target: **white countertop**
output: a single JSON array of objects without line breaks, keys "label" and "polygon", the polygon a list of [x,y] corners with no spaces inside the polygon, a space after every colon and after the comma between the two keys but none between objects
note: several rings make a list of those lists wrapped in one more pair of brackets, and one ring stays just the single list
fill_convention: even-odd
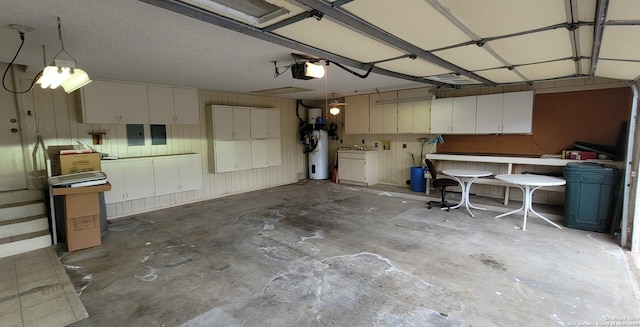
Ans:
[{"label": "white countertop", "polygon": [[425,158],[432,160],[461,161],[476,162],[504,163],[534,165],[557,166],[565,166],[569,163],[589,162],[593,162],[615,166],[619,168],[623,167],[623,162],[616,162],[608,160],[572,160],[568,159],[546,158],[525,157],[513,156],[495,156],[473,155],[441,154],[432,153],[434,154],[426,154]]}]

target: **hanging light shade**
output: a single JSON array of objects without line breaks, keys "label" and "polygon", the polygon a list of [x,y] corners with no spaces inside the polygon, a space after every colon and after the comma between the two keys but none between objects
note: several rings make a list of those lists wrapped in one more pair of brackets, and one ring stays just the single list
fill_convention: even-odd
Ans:
[{"label": "hanging light shade", "polygon": [[88,75],[84,70],[78,68],[74,68],[73,72],[69,78],[65,81],[61,83],[61,87],[62,86],[66,93],[70,93],[92,82]]},{"label": "hanging light shade", "polygon": [[340,112],[340,108],[334,105],[335,106],[332,106],[329,110],[330,114],[333,115],[338,115]]},{"label": "hanging light shade", "polygon": [[[54,58],[52,65],[45,67],[40,78],[35,82],[38,84],[44,89],[48,88],[55,89],[60,86],[62,86],[66,93],[70,93],[86,85],[91,82],[87,73],[83,69],[75,68],[76,64],[76,60],[69,53],[65,51],[62,36],[60,19],[58,16],[58,33],[62,48]],[[62,58],[57,58],[62,54],[67,56],[69,60]]]}]

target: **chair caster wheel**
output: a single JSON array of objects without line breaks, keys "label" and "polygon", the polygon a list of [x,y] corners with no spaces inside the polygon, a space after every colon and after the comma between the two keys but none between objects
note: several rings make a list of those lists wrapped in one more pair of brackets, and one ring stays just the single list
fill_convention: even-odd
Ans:
[{"label": "chair caster wheel", "polygon": [[432,209],[432,206],[430,205],[427,206],[428,209]]}]

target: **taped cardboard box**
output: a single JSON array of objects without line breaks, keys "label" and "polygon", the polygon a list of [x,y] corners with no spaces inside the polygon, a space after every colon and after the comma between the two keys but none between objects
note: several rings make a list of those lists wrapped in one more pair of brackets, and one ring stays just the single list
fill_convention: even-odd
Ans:
[{"label": "taped cardboard box", "polygon": [[101,171],[100,153],[90,153],[86,154],[70,154],[60,155],[60,161],[61,173],[62,175],[85,172],[92,171]]}]

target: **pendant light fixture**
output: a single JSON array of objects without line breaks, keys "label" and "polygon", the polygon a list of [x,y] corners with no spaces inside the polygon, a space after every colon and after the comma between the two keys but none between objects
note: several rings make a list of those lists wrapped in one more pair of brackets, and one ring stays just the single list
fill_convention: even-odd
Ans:
[{"label": "pendant light fixture", "polygon": [[[70,93],[86,85],[91,82],[87,73],[83,70],[76,67],[76,59],[65,50],[61,30],[61,22],[60,17],[57,17],[58,29],[58,34],[61,45],[61,49],[53,59],[52,64],[44,68],[42,75],[37,81],[43,89],[48,88],[55,89],[59,86],[62,86],[66,93]],[[68,58],[64,58],[65,54]]]}]

